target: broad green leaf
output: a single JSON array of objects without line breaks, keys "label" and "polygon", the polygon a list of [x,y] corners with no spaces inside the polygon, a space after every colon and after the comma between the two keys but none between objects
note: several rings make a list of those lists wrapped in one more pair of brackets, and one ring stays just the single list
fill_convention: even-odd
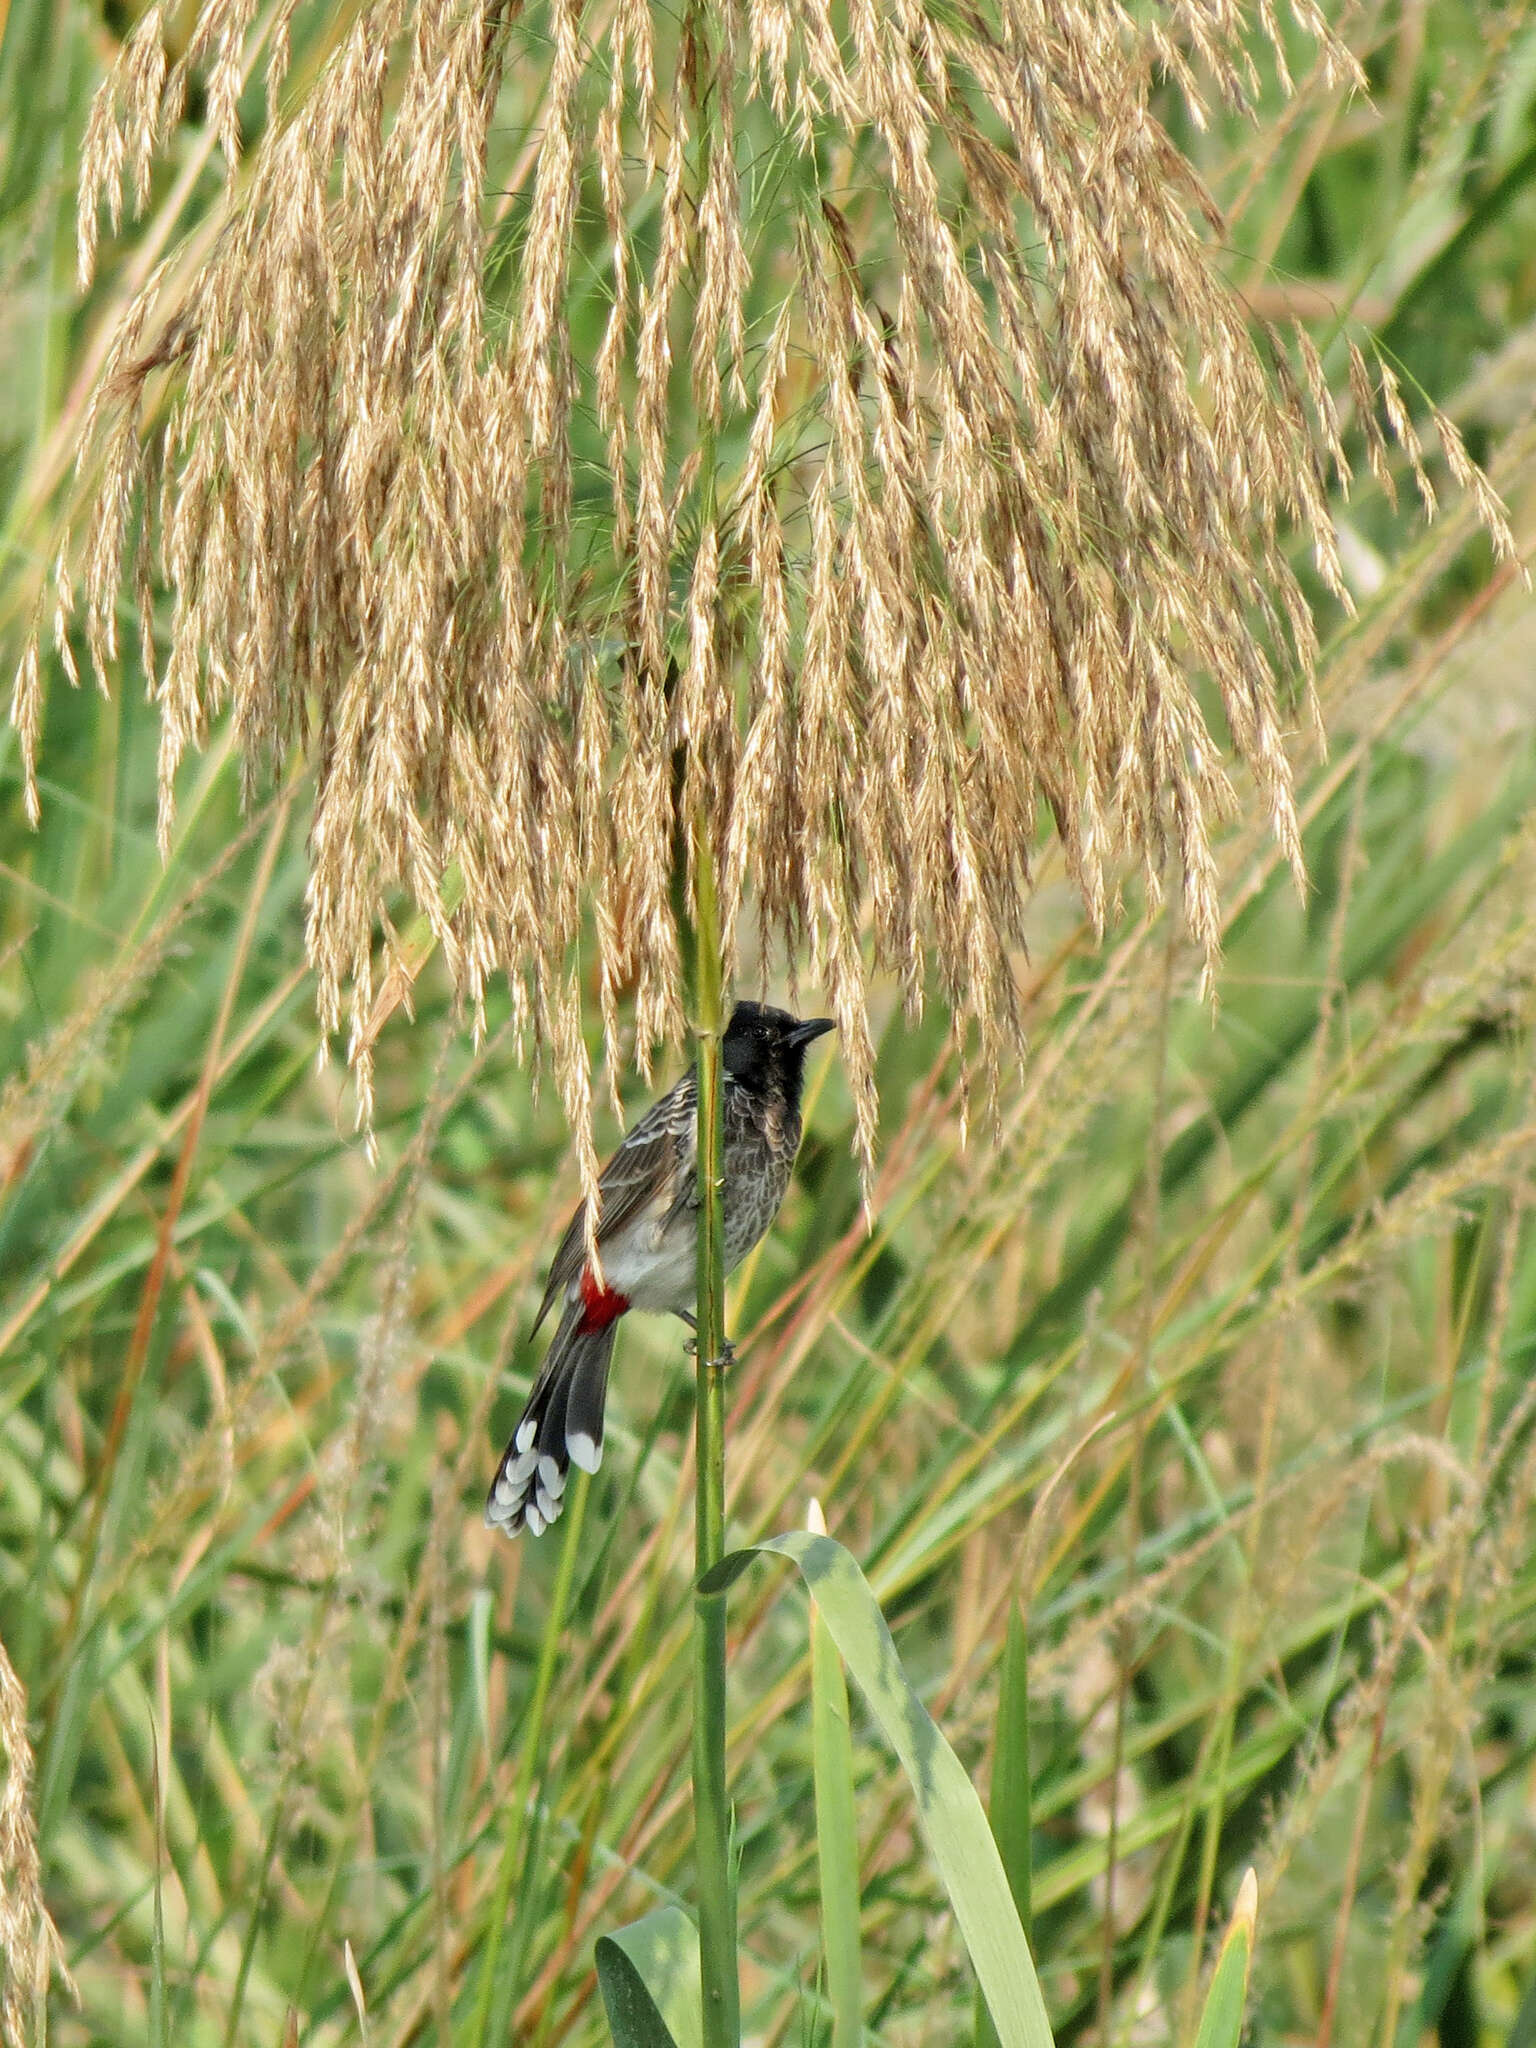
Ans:
[{"label": "broad green leaf", "polygon": [[697,1932],[682,1909],[668,1905],[597,1941],[595,1955],[597,1976],[615,2048],[702,2048],[701,2021],[702,2002]]},{"label": "broad green leaf", "polygon": [[[1026,1941],[1031,1930],[1031,1846],[1032,1826],[1028,1704],[1028,1663],[1026,1630],[1017,1605],[1010,1608],[1002,1665],[994,1749],[989,1819]],[[997,2034],[980,1999],[975,2023],[977,2048],[996,2048]]]},{"label": "broad green leaf", "polygon": [[964,1938],[1002,2048],[1051,2048],[1052,2036],[1039,1985],[999,1853],[979,1799],[964,1770],[906,1676],[878,1603],[852,1556],[830,1537],[796,1531],[731,1554],[701,1583],[703,1591],[724,1591],[747,1567],[755,1554],[774,1553],[795,1562],[870,1710],[901,1763],[914,1792],[919,1819]]},{"label": "broad green leaf", "polygon": [[814,1770],[818,1851],[827,1994],[832,2013],[832,2048],[859,2048],[863,2038],[859,1871],[854,1799],[852,1746],[847,1692],[837,1648],[822,1609],[813,1603],[810,1620]]},{"label": "broad green leaf", "polygon": [[1195,2048],[1237,2048],[1242,2029],[1257,1909],[1257,1878],[1251,1867],[1245,1874],[1205,2002]]}]

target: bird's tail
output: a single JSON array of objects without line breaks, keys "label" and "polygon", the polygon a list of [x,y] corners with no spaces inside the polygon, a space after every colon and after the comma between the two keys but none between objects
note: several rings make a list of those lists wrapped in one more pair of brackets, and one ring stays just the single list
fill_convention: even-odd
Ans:
[{"label": "bird's tail", "polygon": [[524,1525],[536,1536],[559,1517],[570,1464],[595,1473],[601,1461],[607,1379],[617,1319],[594,1328],[588,1307],[580,1296],[567,1306],[522,1415],[500,1461],[485,1507],[485,1521],[514,1537]]}]

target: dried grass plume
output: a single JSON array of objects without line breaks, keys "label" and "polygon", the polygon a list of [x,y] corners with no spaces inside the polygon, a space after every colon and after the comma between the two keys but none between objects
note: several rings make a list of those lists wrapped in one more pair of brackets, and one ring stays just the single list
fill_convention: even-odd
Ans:
[{"label": "dried grass plume", "polygon": [[31,2032],[30,2018],[45,1989],[50,1968],[63,1968],[60,1940],[43,1902],[35,1822],[31,1806],[33,1756],[27,1726],[25,1693],[4,1646],[0,1643],[0,1876],[0,2035],[8,2048],[24,2048]]},{"label": "dried grass plume", "polygon": [[[1322,586],[1347,604],[1325,493],[1324,462],[1344,463],[1335,407],[1311,342],[1258,327],[1219,273],[1217,212],[1148,106],[1153,70],[1172,76],[1198,119],[1208,90],[1241,104],[1257,90],[1240,9],[1178,0],[1140,25],[1100,0],[847,0],[652,7],[644,1],[379,0],[323,34],[290,5],[258,25],[250,0],[209,0],[174,64],[161,4],[141,17],[91,114],[80,184],[80,274],[91,277],[100,216],[143,204],[196,76],[229,164],[218,240],[161,264],[123,318],[88,426],[92,509],[76,572],[88,655],[102,679],[119,663],[119,590],[131,584],[162,724],[161,817],[168,827],[180,759],[228,709],[251,773],[304,742],[317,763],[307,938],[326,1028],[347,1023],[366,1107],[370,1013],[400,950],[392,918],[414,905],[475,1012],[493,975],[509,976],[518,1018],[548,1043],[574,1125],[591,1123],[581,999],[592,971],[613,1066],[628,994],[641,1058],[684,1028],[678,867],[699,814],[722,881],[728,948],[754,913],[770,953],[808,960],[839,1020],[867,1154],[875,1126],[867,980],[890,970],[915,1006],[935,974],[961,1035],[992,1065],[1017,1038],[1013,975],[1040,837],[1053,825],[1092,919],[1102,922],[1127,859],[1157,888],[1172,862],[1196,939],[1214,958],[1219,930],[1210,829],[1235,800],[1223,754],[1240,758],[1289,858],[1300,861],[1281,704],[1309,702],[1313,613],[1286,546],[1305,536]],[[236,104],[265,40],[269,118],[243,157]],[[1397,385],[1379,378],[1363,409],[1377,462],[1376,396],[1426,484]],[[1359,79],[1310,0],[1294,0],[1320,66]],[[35,652],[18,677],[13,711],[32,760],[41,688]],[[283,105],[290,36],[317,52],[312,85]],[[76,590],[58,576],[56,638],[67,665]],[[1467,488],[1488,491],[1456,439],[1446,456]]]}]

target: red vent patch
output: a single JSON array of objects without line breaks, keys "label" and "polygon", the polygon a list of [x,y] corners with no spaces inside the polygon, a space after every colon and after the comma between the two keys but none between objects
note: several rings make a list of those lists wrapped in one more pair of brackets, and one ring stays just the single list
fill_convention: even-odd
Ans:
[{"label": "red vent patch", "polygon": [[631,1307],[629,1298],[601,1283],[590,1269],[582,1272],[581,1293],[585,1309],[582,1326],[584,1332],[600,1331],[610,1325]]}]

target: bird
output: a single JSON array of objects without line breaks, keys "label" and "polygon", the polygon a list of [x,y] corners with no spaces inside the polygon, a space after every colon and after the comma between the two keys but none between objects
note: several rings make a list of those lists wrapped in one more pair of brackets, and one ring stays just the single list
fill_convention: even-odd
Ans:
[{"label": "bird", "polygon": [[[691,1069],[637,1121],[602,1170],[597,1185],[597,1266],[587,1256],[584,1204],[578,1205],[554,1254],[534,1333],[557,1302],[564,1303],[555,1334],[519,1421],[497,1466],[484,1509],[487,1524],[513,1537],[524,1527],[537,1537],[559,1517],[571,1465],[593,1474],[601,1463],[608,1372],[619,1321],[631,1311],[676,1315],[694,1325],[699,1198],[697,1184],[697,1072]],[[805,1054],[812,1042],[835,1027],[831,1018],[800,1019],[779,1008],[744,1000],[735,1005],[721,1041],[721,1165],[724,1267],[730,1273],[765,1234],[783,1202],[800,1139]]]}]

